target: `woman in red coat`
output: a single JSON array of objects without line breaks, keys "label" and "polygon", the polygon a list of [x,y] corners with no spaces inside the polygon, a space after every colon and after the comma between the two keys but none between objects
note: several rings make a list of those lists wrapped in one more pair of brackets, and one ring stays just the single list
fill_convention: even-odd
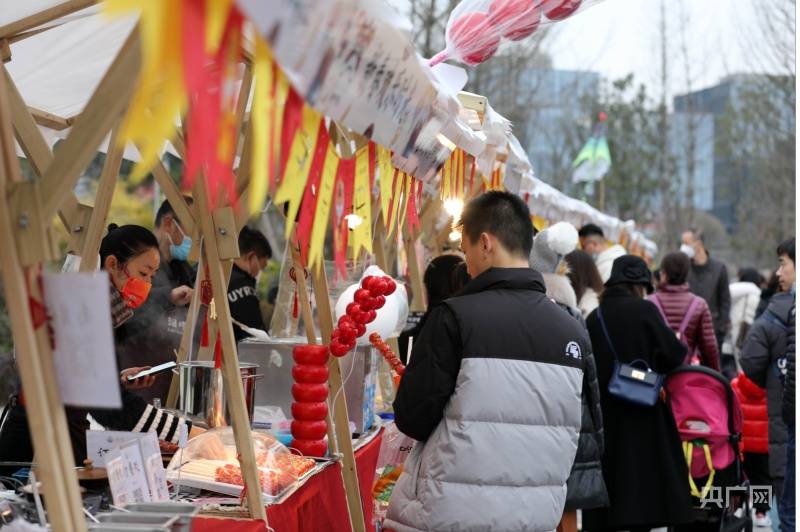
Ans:
[{"label": "woman in red coat", "polygon": [[[760,387],[741,373],[731,382],[734,391],[741,405],[744,420],[742,449],[744,453],[743,468],[752,485],[758,486],[762,485],[767,486],[772,484],[769,469],[769,420],[767,410],[766,390]],[[766,515],[770,508],[768,504],[754,504],[756,526],[770,526],[769,519]]]},{"label": "woman in red coat", "polygon": [[699,358],[699,363],[720,372],[718,344],[714,332],[711,313],[705,300],[691,293],[687,281],[690,268],[690,259],[683,252],[674,252],[666,255],[662,260],[660,281],[656,293],[647,298],[659,308],[670,327],[688,348],[689,358],[696,354]]}]

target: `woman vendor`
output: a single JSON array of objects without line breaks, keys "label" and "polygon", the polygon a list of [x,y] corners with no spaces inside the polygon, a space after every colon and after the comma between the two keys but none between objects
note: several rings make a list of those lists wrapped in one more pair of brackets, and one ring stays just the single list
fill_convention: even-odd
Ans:
[{"label": "woman vendor", "polygon": [[[109,278],[112,324],[115,331],[115,344],[121,342],[119,326],[132,316],[135,308],[139,307],[147,298],[152,278],[159,266],[158,241],[148,229],[135,225],[117,226],[111,223],[100,247],[101,267],[108,272]],[[86,416],[90,413],[96,421],[111,430],[142,432],[156,431],[159,439],[172,443],[178,443],[180,423],[186,423],[191,437],[204,431],[192,426],[189,421],[152,406],[128,390],[149,386],[153,381],[151,376],[131,382],[126,376],[137,373],[143,368],[128,368],[120,373],[122,409],[96,409],[88,410],[70,407],[65,407],[75,463],[80,465],[86,457],[86,430],[90,427]],[[29,432],[22,391],[9,407],[8,416],[0,431],[0,461],[31,462],[33,458],[33,447]]]}]

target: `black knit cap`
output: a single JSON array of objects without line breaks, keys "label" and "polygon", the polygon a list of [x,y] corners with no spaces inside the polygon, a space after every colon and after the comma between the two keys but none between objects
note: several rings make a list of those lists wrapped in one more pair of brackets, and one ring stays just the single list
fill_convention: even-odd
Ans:
[{"label": "black knit cap", "polygon": [[639,284],[644,285],[647,290],[648,294],[653,292],[652,275],[645,262],[642,258],[632,255],[623,255],[615,260],[613,264],[611,274],[605,285],[607,287],[620,284]]}]

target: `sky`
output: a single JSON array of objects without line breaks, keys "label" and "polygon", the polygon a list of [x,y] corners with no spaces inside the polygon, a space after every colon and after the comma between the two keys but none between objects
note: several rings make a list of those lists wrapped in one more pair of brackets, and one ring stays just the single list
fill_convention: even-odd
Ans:
[{"label": "sky", "polygon": [[[617,79],[629,73],[655,90],[659,85],[660,62],[658,25],[661,0],[584,0],[586,6],[571,18],[554,24],[546,46],[554,61],[554,68],[597,71],[609,79]],[[734,73],[778,70],[775,64],[765,67],[766,44],[758,40],[760,7],[763,3],[782,0],[666,0],[669,57],[672,61],[669,96],[686,92],[687,85],[680,45],[684,38],[689,54],[691,89],[695,90],[713,85],[726,75]],[[407,12],[409,0],[385,0],[401,12]],[[786,32],[788,41],[794,43],[794,32]]]},{"label": "sky", "polygon": [[[660,73],[659,30],[660,0],[601,0],[554,27],[555,36],[549,47],[556,68],[597,70],[610,79],[620,78],[630,72],[649,85],[657,85]],[[753,0],[667,0],[666,5],[668,48],[673,65],[671,84],[673,93],[685,92],[686,78],[681,51],[681,41],[685,38],[689,52],[692,88],[704,88],[712,85],[728,74],[761,70],[776,70],[776,65],[763,66],[767,45],[754,37],[760,32],[758,2]],[[794,36],[787,33],[787,39],[794,40]]]}]

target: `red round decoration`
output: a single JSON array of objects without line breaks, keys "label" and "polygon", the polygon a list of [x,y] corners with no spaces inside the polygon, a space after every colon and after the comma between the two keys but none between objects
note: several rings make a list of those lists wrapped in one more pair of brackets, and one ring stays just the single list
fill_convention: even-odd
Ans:
[{"label": "red round decoration", "polygon": [[319,421],[293,421],[291,424],[291,433],[294,438],[312,440],[322,439],[327,434],[327,425],[326,421],[323,420]]},{"label": "red round decoration", "polygon": [[357,323],[357,337],[360,337],[364,335],[366,331],[366,329],[365,325],[359,323],[358,325]]},{"label": "red round decoration", "polygon": [[317,384],[326,383],[328,378],[328,366],[320,365],[298,364],[292,368],[292,374],[296,383],[302,383]]},{"label": "red round decoration", "polygon": [[314,421],[325,420],[328,412],[328,407],[326,402],[322,401],[320,402],[294,402],[291,406],[291,410],[293,419],[301,421]]},{"label": "red round decoration", "polygon": [[356,340],[356,335],[357,331],[355,327],[353,328],[341,329],[337,329],[339,335],[340,343],[345,344],[345,345],[351,342]]},{"label": "red round decoration", "polygon": [[541,19],[541,12],[535,0],[493,0],[489,8],[489,17],[492,23],[502,31],[504,37],[514,41],[523,39],[534,33],[538,27]]},{"label": "red round decoration", "polygon": [[358,323],[357,317],[362,310],[358,303],[353,302],[348,304],[346,308],[346,314],[352,318]]},{"label": "red round decoration", "polygon": [[386,300],[385,296],[381,295],[375,298],[376,302],[374,309],[378,309],[382,308],[385,304]]},{"label": "red round decoration", "polygon": [[349,345],[345,344],[338,340],[336,341],[332,341],[330,346],[330,350],[333,355],[337,357],[342,357],[350,351]]},{"label": "red round decoration", "polygon": [[369,323],[369,312],[360,311],[357,315],[353,316],[358,325],[363,325]]},{"label": "red round decoration", "polygon": [[327,363],[329,354],[328,346],[322,345],[300,345],[293,348],[293,359],[298,364],[323,365]]},{"label": "red round decoration", "polygon": [[397,287],[396,282],[390,277],[386,277],[386,280],[387,288],[383,295],[388,296],[395,292],[395,291]]},{"label": "red round decoration", "polygon": [[369,291],[372,291],[372,283],[379,277],[370,275],[363,278],[361,282],[361,287]]},{"label": "red round decoration", "polygon": [[573,14],[581,6],[582,0],[561,0],[558,4],[546,11],[545,16],[550,20],[556,21],[565,19]]},{"label": "red round decoration", "polygon": [[322,384],[296,383],[292,385],[292,396],[295,401],[300,402],[318,402],[325,401],[328,397],[328,384]]},{"label": "red round decoration", "polygon": [[351,317],[347,315],[344,315],[339,318],[338,323],[338,327],[341,328],[345,328],[345,326],[352,327],[350,328],[355,328],[356,324],[356,323]]},{"label": "red round decoration", "polygon": [[377,312],[374,310],[370,310],[368,313],[368,318],[367,323],[371,323],[372,322],[376,319],[377,315]]},{"label": "red round decoration", "polygon": [[361,305],[370,298],[370,291],[364,288],[358,288],[354,293],[354,302],[355,302]]},{"label": "red round decoration", "polygon": [[496,29],[489,19],[488,15],[480,12],[464,13],[452,23],[448,32],[448,37],[464,63],[471,65],[476,65],[488,59],[494,55],[499,47],[500,39]]},{"label": "red round decoration", "polygon": [[313,440],[293,439],[290,444],[290,448],[297,451],[305,456],[318,457],[324,457],[327,453],[328,448],[326,442],[321,439]]}]

